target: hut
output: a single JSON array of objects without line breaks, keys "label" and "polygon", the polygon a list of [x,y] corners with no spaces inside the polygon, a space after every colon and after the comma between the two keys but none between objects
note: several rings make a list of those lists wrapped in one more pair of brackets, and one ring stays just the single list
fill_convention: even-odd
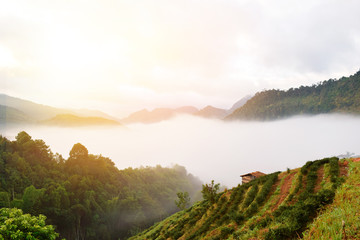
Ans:
[{"label": "hut", "polygon": [[239,176],[242,177],[242,184],[250,182],[250,181],[262,176],[266,175],[266,174],[259,171],[254,172],[250,173],[249,173]]}]

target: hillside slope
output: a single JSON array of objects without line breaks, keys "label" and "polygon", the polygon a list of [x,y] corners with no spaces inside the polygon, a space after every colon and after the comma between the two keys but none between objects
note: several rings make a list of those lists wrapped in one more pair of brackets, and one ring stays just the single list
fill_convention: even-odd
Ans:
[{"label": "hillside slope", "polygon": [[317,217],[309,227],[309,228],[305,233],[303,238],[307,240],[316,239],[360,239],[360,197],[360,159],[357,159],[349,162],[348,176],[345,183],[336,191],[336,193],[333,204],[329,205],[323,210],[322,214]]},{"label": "hillside slope", "polygon": [[179,239],[183,240],[198,239],[289,239],[299,238],[308,225],[317,215],[319,210],[333,201],[336,189],[340,186],[347,173],[348,162],[340,161],[336,158],[326,158],[321,160],[306,163],[302,168],[287,171],[282,173],[278,172],[261,177],[250,182],[217,194],[214,204],[207,201],[199,202],[186,210],[179,212],[130,239]]},{"label": "hillside slope", "polygon": [[0,123],[24,123],[31,122],[31,120],[29,116],[28,116],[23,112],[15,108],[10,107],[2,105],[0,105]]},{"label": "hillside slope", "polygon": [[243,106],[234,111],[234,112],[225,118],[228,120],[242,119],[249,120],[273,120],[295,115],[308,114],[316,114],[337,112],[340,113],[351,113],[360,114],[360,71],[353,75],[348,77],[343,77],[338,80],[331,79],[323,82],[316,85],[297,88],[292,88],[286,91],[276,90],[268,90],[258,93]]}]

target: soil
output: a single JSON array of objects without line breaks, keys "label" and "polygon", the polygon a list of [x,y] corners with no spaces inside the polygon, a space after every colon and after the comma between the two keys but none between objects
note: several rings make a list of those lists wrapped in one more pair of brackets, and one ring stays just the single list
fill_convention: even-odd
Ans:
[{"label": "soil", "polygon": [[286,176],[281,187],[279,197],[277,201],[273,207],[272,210],[273,211],[283,202],[288,195],[290,190],[293,178],[296,173],[295,171],[293,172],[292,172]]},{"label": "soil", "polygon": [[318,192],[321,188],[321,183],[323,179],[324,175],[324,165],[322,165],[317,171],[317,177],[318,175],[316,182],[314,190],[314,193]]},{"label": "soil", "polygon": [[344,163],[339,162],[340,172],[340,176],[347,176],[348,164],[348,162],[346,161],[342,162]]}]

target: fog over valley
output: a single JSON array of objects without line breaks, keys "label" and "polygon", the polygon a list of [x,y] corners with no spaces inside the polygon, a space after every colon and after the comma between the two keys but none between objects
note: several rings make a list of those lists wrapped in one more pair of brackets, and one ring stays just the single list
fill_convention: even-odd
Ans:
[{"label": "fog over valley", "polygon": [[266,173],[300,167],[307,161],[344,154],[348,152],[359,154],[360,150],[358,139],[360,132],[360,117],[334,114],[330,115],[320,115],[309,117],[302,116],[283,120],[266,122],[249,122],[241,121],[227,122],[182,115],[170,120],[152,124],[132,124],[125,127],[83,128],[65,128],[38,126],[1,126],[1,133],[12,141],[20,131],[26,131],[35,139],[43,139],[52,151],[62,154],[64,158],[68,158],[70,150],[75,143],[81,143],[88,149],[91,154],[101,155],[111,158],[119,169],[131,167],[152,166],[171,166],[175,164],[185,166],[188,171],[205,182],[209,182],[213,179],[228,187],[235,186],[241,182],[240,175],[250,172],[259,171]]}]

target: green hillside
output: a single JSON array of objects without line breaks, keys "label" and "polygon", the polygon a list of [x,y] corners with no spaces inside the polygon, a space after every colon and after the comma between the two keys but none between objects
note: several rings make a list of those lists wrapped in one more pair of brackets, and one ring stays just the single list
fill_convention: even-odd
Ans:
[{"label": "green hillside", "polygon": [[0,208],[15,208],[22,209],[24,213],[35,215],[44,214],[47,218],[47,224],[53,225],[61,238],[72,239],[123,239],[137,232],[150,226],[155,222],[161,220],[177,211],[175,203],[177,191],[187,191],[193,199],[201,189],[201,182],[186,171],[184,167],[176,165],[172,168],[164,168],[160,166],[134,169],[130,168],[119,170],[109,158],[88,153],[87,148],[79,143],[74,145],[68,158],[64,159],[61,155],[52,153],[44,141],[32,139],[26,132],[20,132],[13,142],[0,135]]},{"label": "green hillside", "polygon": [[254,97],[247,101],[245,105],[235,111],[225,119],[229,120],[241,119],[248,120],[269,120],[278,119],[295,115],[310,114],[333,113],[349,113],[360,114],[360,71],[353,75],[348,77],[343,77],[338,80],[331,79],[320,83],[316,85],[296,88],[292,88],[286,91],[276,90],[268,90],[257,93]]},{"label": "green hillside", "polygon": [[[298,239],[304,232],[309,235],[308,226],[312,222],[322,221],[320,213],[327,213],[324,209],[336,202],[343,187],[339,188],[346,177],[347,171],[352,174],[347,178],[353,180],[355,174],[355,181],[359,180],[358,170],[359,164],[343,160],[333,157],[306,163],[302,168],[287,171],[282,173],[278,172],[261,177],[247,183],[217,194],[213,203],[206,200],[197,203],[188,209],[177,213],[130,239],[179,239],[183,240],[200,239],[288,239]],[[333,216],[334,222],[342,220]],[[359,193],[359,186],[357,185],[357,196]],[[355,212],[359,205],[353,207]],[[348,196],[348,200],[356,195]],[[307,239],[319,239],[311,237]]]}]

